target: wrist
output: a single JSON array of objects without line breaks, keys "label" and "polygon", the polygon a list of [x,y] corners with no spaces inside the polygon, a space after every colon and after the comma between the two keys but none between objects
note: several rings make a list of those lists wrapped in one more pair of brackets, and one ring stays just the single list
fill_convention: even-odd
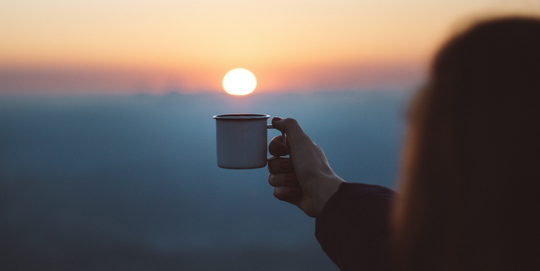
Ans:
[{"label": "wrist", "polygon": [[340,185],[345,182],[345,181],[336,175],[335,175],[330,178],[323,182],[322,181],[322,185],[319,190],[318,188],[319,193],[315,196],[319,199],[317,201],[318,203],[316,209],[316,216],[318,216],[321,212],[326,204],[327,201],[336,193],[339,188]]}]

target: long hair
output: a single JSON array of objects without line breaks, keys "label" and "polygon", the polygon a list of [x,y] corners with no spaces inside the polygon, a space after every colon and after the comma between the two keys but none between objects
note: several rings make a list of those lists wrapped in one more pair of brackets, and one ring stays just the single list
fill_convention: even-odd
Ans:
[{"label": "long hair", "polygon": [[441,48],[433,62],[429,81],[418,94],[412,105],[411,127],[414,137],[400,184],[401,193],[396,202],[393,219],[396,270],[540,270],[540,58],[540,21],[535,18],[514,18],[497,19],[479,23],[452,38]]}]

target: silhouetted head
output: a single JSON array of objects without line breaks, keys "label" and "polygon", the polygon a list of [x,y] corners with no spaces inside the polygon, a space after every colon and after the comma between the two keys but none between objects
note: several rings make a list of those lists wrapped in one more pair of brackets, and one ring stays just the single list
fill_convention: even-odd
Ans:
[{"label": "silhouetted head", "polygon": [[430,78],[426,85],[418,94],[411,107],[411,122],[408,143],[405,154],[401,195],[397,201],[395,215],[396,267],[401,270],[540,270],[540,239],[539,235],[540,219],[540,20],[534,18],[503,18],[478,23],[449,40],[441,49],[432,63]]}]

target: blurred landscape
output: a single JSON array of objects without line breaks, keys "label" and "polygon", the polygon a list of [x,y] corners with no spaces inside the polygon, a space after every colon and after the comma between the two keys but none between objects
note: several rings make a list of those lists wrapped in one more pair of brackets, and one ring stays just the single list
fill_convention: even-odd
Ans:
[{"label": "blurred landscape", "polygon": [[[394,187],[398,171],[399,152],[405,125],[404,116],[412,91],[373,90],[361,92],[338,92],[271,94],[255,94],[244,97],[234,97],[223,94],[179,94],[174,92],[161,96],[141,94],[128,96],[90,96],[0,97],[0,270],[332,270],[338,270],[322,251],[314,236],[314,219],[308,217],[296,207],[276,200],[267,181],[268,169],[228,170],[216,166],[214,115],[228,113],[261,113],[297,119],[305,131],[325,152],[335,172],[349,182],[364,182]],[[269,130],[269,138],[278,135],[277,131]]]}]

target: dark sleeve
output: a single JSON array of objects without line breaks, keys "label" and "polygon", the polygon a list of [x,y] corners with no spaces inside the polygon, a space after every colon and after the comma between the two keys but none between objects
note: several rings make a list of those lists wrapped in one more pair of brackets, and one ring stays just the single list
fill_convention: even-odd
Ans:
[{"label": "dark sleeve", "polygon": [[316,219],[316,226],[315,235],[323,250],[338,267],[343,271],[353,270],[358,271],[385,271],[390,270],[390,239],[390,210],[392,201],[395,195],[393,190],[381,186],[356,183],[342,183],[337,191],[328,201],[320,214]]}]

